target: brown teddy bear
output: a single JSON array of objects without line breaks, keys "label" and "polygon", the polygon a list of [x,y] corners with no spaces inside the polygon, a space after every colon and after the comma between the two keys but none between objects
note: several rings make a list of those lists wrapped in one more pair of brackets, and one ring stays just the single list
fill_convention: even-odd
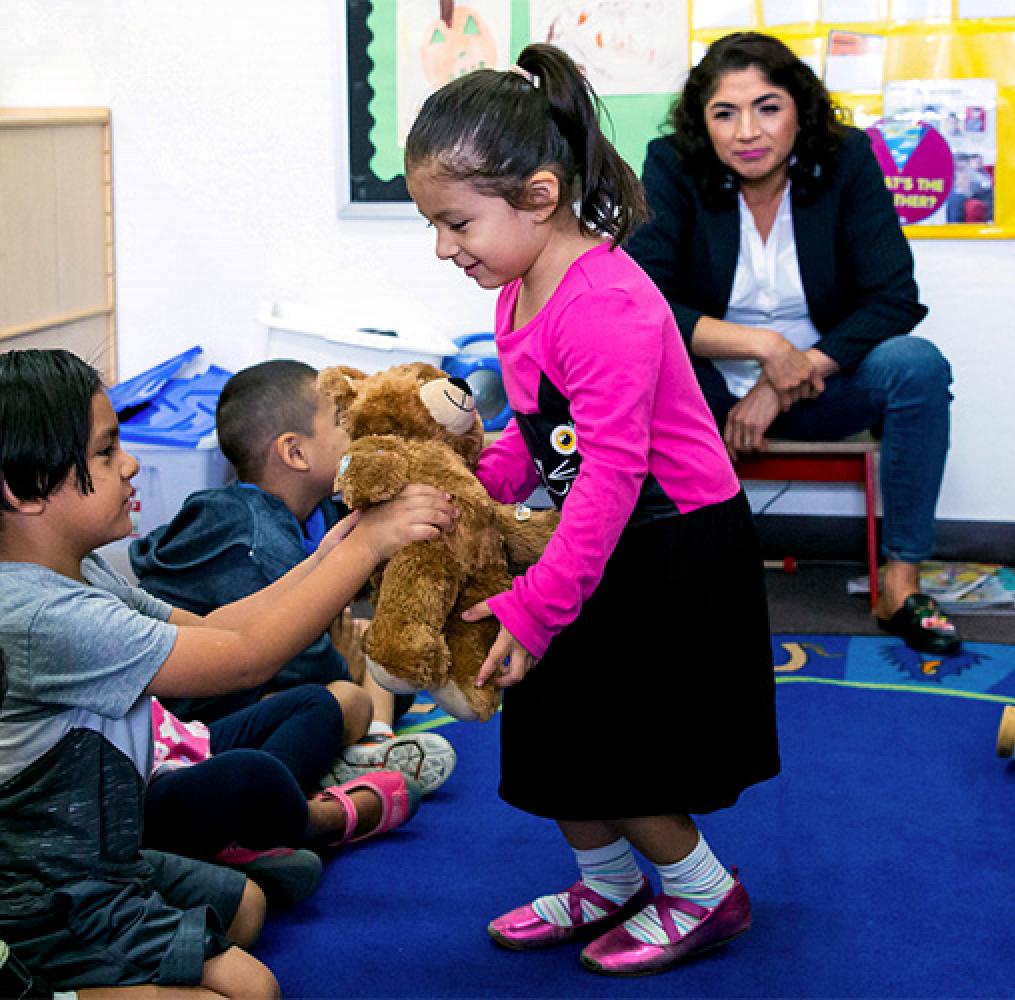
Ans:
[{"label": "brown teddy bear", "polygon": [[460,612],[511,586],[511,572],[520,572],[537,560],[557,523],[557,513],[495,503],[473,473],[484,441],[483,426],[467,383],[425,363],[409,363],[369,375],[341,366],[323,370],[320,387],[335,399],[340,422],[351,438],[351,447],[341,459],[334,487],[353,511],[393,498],[410,481],[432,485],[451,494],[460,513],[455,530],[432,541],[409,544],[387,562],[373,580],[374,617],[363,639],[370,670],[381,685],[396,692],[428,690],[438,705],[460,720],[490,719],[500,704],[500,691],[490,683],[479,689],[473,683],[500,627],[494,617],[467,624]]}]

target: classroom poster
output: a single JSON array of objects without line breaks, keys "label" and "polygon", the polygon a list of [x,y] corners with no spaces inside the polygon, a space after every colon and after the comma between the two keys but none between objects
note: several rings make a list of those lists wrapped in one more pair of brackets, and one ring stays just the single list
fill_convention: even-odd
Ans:
[{"label": "classroom poster", "polygon": [[396,43],[397,49],[395,91],[398,142],[401,147],[425,98],[449,81],[478,68],[505,69],[510,64],[511,0],[470,0],[466,3],[449,0],[397,0],[396,25]]},{"label": "classroom poster", "polygon": [[903,225],[939,222],[952,189],[954,177],[954,165],[950,148],[940,132],[931,125],[921,120],[900,117],[883,119],[866,129],[885,179],[886,186],[892,194],[897,214]]},{"label": "classroom poster", "polygon": [[682,21],[670,0],[530,0],[529,11],[531,40],[551,43],[566,51],[583,70],[598,95],[660,94],[671,95],[679,89],[686,45]]},{"label": "classroom poster", "polygon": [[938,224],[986,224],[995,222],[995,182],[997,159],[997,130],[996,125],[997,81],[984,79],[891,81],[885,86],[883,107],[885,120],[915,128],[921,125],[934,130],[943,139],[953,163],[953,178],[944,202],[932,215],[917,221]]}]

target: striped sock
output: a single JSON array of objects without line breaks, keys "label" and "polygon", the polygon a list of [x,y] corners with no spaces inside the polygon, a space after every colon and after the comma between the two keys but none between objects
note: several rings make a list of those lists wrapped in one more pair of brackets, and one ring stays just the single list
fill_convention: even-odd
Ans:
[{"label": "striped sock", "polygon": [[[626,902],[642,887],[642,874],[626,839],[622,838],[601,848],[590,850],[574,850],[582,883],[612,902],[620,904]],[[541,919],[556,926],[572,926],[566,892],[539,897],[530,905]],[[603,916],[605,911],[601,908],[582,900],[582,916],[586,922]]]},{"label": "striped sock", "polygon": [[[699,836],[698,844],[687,857],[668,865],[657,866],[663,894],[688,899],[703,907],[714,908],[735,884],[733,878],[716,858],[703,837]],[[650,944],[663,945],[669,942],[655,905],[651,904],[626,922],[624,926],[637,940]],[[670,910],[673,920],[681,938],[699,923],[699,919],[677,910]]]}]

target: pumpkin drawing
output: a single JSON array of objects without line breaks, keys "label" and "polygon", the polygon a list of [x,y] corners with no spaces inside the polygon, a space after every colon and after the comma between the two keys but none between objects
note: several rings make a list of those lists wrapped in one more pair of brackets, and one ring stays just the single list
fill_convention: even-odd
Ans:
[{"label": "pumpkin drawing", "polygon": [[442,15],[427,27],[420,51],[421,63],[428,83],[435,89],[460,76],[477,69],[497,67],[496,44],[483,19],[475,9],[467,5],[443,3]]}]

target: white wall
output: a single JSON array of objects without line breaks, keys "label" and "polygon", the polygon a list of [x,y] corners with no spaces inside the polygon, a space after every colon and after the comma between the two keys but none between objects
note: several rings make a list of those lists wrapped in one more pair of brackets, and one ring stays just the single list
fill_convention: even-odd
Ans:
[{"label": "white wall", "polygon": [[[378,320],[451,334],[491,328],[493,299],[433,256],[431,236],[420,220],[343,219],[338,216],[338,161],[345,124],[341,85],[344,69],[344,2],[333,0],[4,0],[0,5],[0,106],[98,105],[112,108],[120,374],[126,377],[199,342],[210,361],[234,370],[265,357],[267,333],[256,317],[263,302],[290,301],[342,312],[360,322]],[[1005,443],[1015,427],[1015,393],[1001,388],[1014,377],[1015,247],[1011,242],[914,241],[918,281],[931,314],[920,329],[950,357],[956,376],[952,447],[938,516],[974,520],[1015,520],[1015,467]],[[797,488],[772,511],[860,513],[860,498],[850,489]]]}]

